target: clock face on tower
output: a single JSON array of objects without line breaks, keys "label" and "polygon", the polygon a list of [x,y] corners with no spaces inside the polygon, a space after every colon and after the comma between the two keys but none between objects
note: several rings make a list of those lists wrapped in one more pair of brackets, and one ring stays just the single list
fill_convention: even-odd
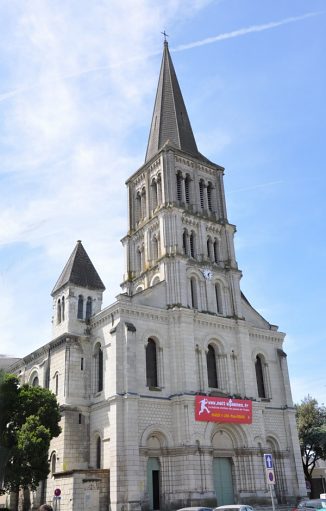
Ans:
[{"label": "clock face on tower", "polygon": [[208,268],[204,268],[202,271],[203,275],[206,280],[211,280],[211,279],[213,276],[213,272]]}]

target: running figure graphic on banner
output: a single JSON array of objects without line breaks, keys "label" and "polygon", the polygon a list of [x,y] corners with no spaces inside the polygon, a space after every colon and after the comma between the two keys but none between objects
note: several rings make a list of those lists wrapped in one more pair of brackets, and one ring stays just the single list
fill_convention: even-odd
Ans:
[{"label": "running figure graphic on banner", "polygon": [[200,400],[200,408],[201,406],[199,413],[200,416],[205,410],[208,413],[210,413],[210,411],[207,407],[208,401],[205,397],[204,399]]}]

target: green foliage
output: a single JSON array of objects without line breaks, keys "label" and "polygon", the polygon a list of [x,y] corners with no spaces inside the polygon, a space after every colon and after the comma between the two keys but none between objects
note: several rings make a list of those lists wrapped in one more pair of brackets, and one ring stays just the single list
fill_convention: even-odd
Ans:
[{"label": "green foliage", "polygon": [[19,394],[18,389],[18,381],[15,375],[9,375],[4,376],[0,386],[0,445],[6,448],[11,448],[15,443],[15,431],[16,425],[14,419],[14,412],[17,411],[18,405],[18,398]]},{"label": "green foliage", "polygon": [[13,375],[6,375],[0,384],[0,446],[9,452],[4,475],[4,489],[10,491],[17,491],[19,487],[36,489],[40,481],[46,478],[49,472],[48,453],[51,439],[58,436],[61,431],[59,424],[60,418],[59,406],[53,393],[46,389],[39,387],[32,387],[27,384],[20,386],[17,378]]},{"label": "green foliage", "polygon": [[324,405],[319,406],[317,401],[308,395],[300,404],[295,406],[296,410],[296,417],[303,467],[306,479],[311,482],[312,477],[312,473],[318,459],[326,460],[326,409]]}]

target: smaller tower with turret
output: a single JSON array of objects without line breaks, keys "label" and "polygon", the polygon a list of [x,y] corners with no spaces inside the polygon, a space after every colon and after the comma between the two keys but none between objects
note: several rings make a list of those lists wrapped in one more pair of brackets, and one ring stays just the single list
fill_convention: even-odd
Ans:
[{"label": "smaller tower with turret", "polygon": [[84,335],[91,317],[101,311],[102,297],[105,287],[80,240],[78,240],[76,245],[61,274],[51,294],[53,298],[53,338],[56,338],[65,333],[77,335]]}]

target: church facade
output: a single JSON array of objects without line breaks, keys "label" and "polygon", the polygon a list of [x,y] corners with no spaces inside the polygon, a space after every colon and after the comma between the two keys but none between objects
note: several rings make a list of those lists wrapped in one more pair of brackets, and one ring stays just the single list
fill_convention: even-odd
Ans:
[{"label": "church facade", "polygon": [[[145,162],[127,181],[129,197],[129,229],[122,241],[127,258],[121,293],[113,304],[102,310],[102,296],[105,288],[82,243],[77,243],[53,290],[53,340],[12,366],[23,382],[49,387],[57,396],[62,414],[62,434],[52,441],[49,456],[51,472],[34,497],[35,507],[41,500],[51,502],[56,488],[61,490],[59,509],[85,511],[167,510],[193,505],[217,505],[237,503],[270,503],[263,454],[272,454],[275,479],[272,491],[278,503],[290,503],[306,494],[285,352],[283,348],[284,334],[255,311],[240,289],[241,272],[237,265],[234,248],[235,226],[228,222],[223,182],[224,168],[206,159],[198,150],[166,41],[165,43]],[[250,410],[246,417],[242,408]]]}]

